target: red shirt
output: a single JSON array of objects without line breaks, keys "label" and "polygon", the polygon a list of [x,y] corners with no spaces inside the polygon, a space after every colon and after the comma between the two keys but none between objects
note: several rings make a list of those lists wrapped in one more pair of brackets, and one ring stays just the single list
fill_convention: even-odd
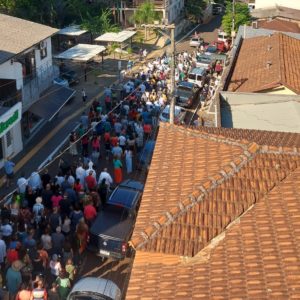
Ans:
[{"label": "red shirt", "polygon": [[90,204],[84,207],[84,217],[88,220],[92,220],[97,216],[97,212],[94,206]]},{"label": "red shirt", "polygon": [[96,180],[92,175],[88,175],[85,179],[88,189],[92,189],[95,188],[95,187],[97,184]]},{"label": "red shirt", "polygon": [[111,143],[111,144],[113,147],[117,146],[118,141],[118,137],[111,137],[111,141],[110,139]]},{"label": "red shirt", "polygon": [[10,249],[7,251],[7,255],[6,257],[8,262],[11,264],[15,261],[19,259],[18,254],[18,252],[14,249]]},{"label": "red shirt", "polygon": [[144,124],[143,129],[144,127],[144,132],[147,133],[149,133],[150,135],[151,131],[151,125],[149,124]]}]

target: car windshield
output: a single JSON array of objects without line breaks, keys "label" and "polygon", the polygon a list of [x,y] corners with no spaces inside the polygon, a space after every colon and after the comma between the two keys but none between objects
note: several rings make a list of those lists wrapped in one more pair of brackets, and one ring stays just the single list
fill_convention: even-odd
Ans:
[{"label": "car windshield", "polygon": [[192,92],[192,90],[191,89],[187,87],[180,86],[177,88],[176,95],[177,96],[187,98],[191,96]]},{"label": "car windshield", "polygon": [[206,51],[211,53],[215,53],[217,51],[217,47],[215,46],[209,46]]},{"label": "car windshield", "polygon": [[192,80],[196,80],[196,74],[190,74],[189,73],[188,78]]},{"label": "car windshield", "polygon": [[192,38],[192,41],[199,42],[199,39],[197,38]]},{"label": "car windshield", "polygon": [[212,61],[208,58],[207,58],[202,57],[197,60],[199,63],[205,63],[210,64],[211,62]]}]

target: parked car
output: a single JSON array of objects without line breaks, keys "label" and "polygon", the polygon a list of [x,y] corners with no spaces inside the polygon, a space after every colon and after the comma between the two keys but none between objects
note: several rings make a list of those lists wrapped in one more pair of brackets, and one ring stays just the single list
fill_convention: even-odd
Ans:
[{"label": "parked car", "polygon": [[219,30],[218,33],[218,41],[225,42],[229,39],[229,38],[228,34],[224,32]]},{"label": "parked car", "polygon": [[207,55],[216,54],[218,51],[218,49],[216,45],[210,45],[205,49],[205,53],[203,53]]},{"label": "parked car", "polygon": [[189,82],[193,83],[197,85],[201,88],[202,88],[206,80],[206,78],[207,70],[204,68],[194,68],[188,75],[188,82]]},{"label": "parked car", "polygon": [[175,91],[176,106],[177,105],[178,105],[182,107],[186,107],[190,108],[199,98],[200,87],[196,84],[190,82],[182,81],[183,82],[179,82]]},{"label": "parked car", "polygon": [[76,282],[68,295],[67,300],[92,300],[90,299],[97,300],[121,300],[121,291],[115,283],[110,280],[102,278],[90,277],[85,277]]},{"label": "parked car", "polygon": [[126,180],[116,187],[110,196],[106,204],[98,214],[90,229],[90,238],[88,246],[89,250],[94,252],[103,258],[124,259],[130,249],[128,246],[128,242],[131,237],[135,223],[138,208],[139,208],[140,201],[143,189],[143,184],[137,181],[130,180]]},{"label": "parked car", "polygon": [[75,71],[68,68],[64,65],[61,65],[60,68],[60,77],[66,79],[69,83],[69,85],[74,85],[79,83],[79,77],[77,73]]},{"label": "parked car", "polygon": [[66,87],[69,87],[69,85],[68,81],[62,78],[58,77],[57,77],[53,79],[53,83],[56,84]]},{"label": "parked car", "polygon": [[204,54],[199,56],[198,55],[196,62],[196,67],[199,68],[203,68],[207,70],[209,70],[213,61],[211,56],[205,55]]},{"label": "parked car", "polygon": [[203,38],[197,37],[192,37],[189,44],[191,47],[199,47],[202,43],[203,45],[204,41]]},{"label": "parked car", "polygon": [[[179,124],[183,123],[185,118],[186,112],[183,108],[179,106],[175,106],[175,111],[174,122],[175,124]],[[171,106],[167,105],[162,112],[159,118],[159,121],[162,122],[169,122],[170,118],[170,107]]]}]

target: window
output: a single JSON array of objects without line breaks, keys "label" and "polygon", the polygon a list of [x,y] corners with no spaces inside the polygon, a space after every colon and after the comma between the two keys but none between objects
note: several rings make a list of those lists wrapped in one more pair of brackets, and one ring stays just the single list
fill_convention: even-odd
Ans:
[{"label": "window", "polygon": [[44,47],[40,49],[40,55],[41,59],[45,59],[43,58],[47,57],[47,47]]},{"label": "window", "polygon": [[11,131],[9,130],[6,134],[6,139],[7,147],[11,146],[12,142],[12,140]]}]

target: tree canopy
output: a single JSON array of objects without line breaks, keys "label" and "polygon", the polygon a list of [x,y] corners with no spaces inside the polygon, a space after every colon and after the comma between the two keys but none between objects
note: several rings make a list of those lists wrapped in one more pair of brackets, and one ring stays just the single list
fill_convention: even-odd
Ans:
[{"label": "tree canopy", "polygon": [[149,1],[142,3],[135,12],[133,16],[132,21],[138,25],[145,24],[151,24],[156,20],[160,20],[159,13],[153,9],[155,8],[153,3]]},{"label": "tree canopy", "polygon": [[[235,26],[234,30],[237,31],[240,25],[249,24],[251,20],[251,16],[249,10],[248,5],[244,3],[239,3],[239,2],[235,4],[235,15],[234,13]],[[232,29],[233,10],[231,9],[233,8],[232,3],[228,1],[226,4],[226,9],[225,14],[222,19],[222,27],[224,31],[228,34],[230,34]]]},{"label": "tree canopy", "polygon": [[203,15],[203,11],[206,7],[207,3],[203,0],[187,0],[185,4],[185,11],[188,19],[194,22],[199,22],[199,21]]},{"label": "tree canopy", "polygon": [[87,30],[91,32],[92,35],[101,34],[105,33],[106,32],[116,32],[120,31],[120,29],[117,25],[112,23],[111,18],[111,11],[108,9],[104,10],[102,10],[99,15],[94,16],[94,17],[87,13],[87,18],[84,19],[81,25],[82,28]]}]

